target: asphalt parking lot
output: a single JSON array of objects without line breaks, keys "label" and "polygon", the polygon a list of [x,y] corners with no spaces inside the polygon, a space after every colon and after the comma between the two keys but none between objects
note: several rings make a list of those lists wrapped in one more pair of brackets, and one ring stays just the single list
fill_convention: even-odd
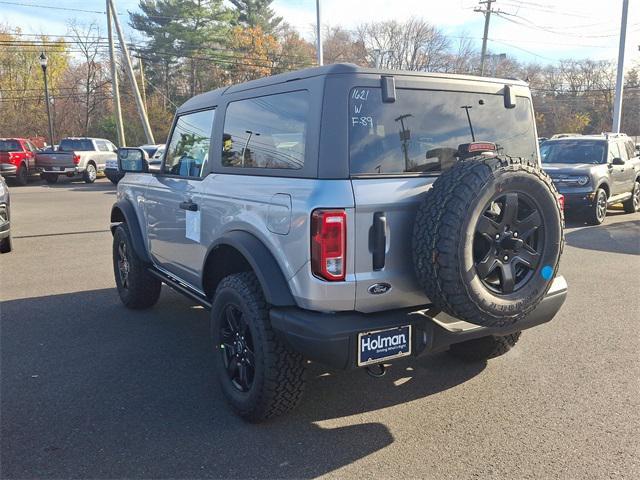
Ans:
[{"label": "asphalt parking lot", "polygon": [[561,270],[568,280],[571,295],[555,321],[525,333],[516,349],[503,357],[479,364],[464,363],[443,354],[396,363],[382,379],[371,378],[362,371],[332,372],[311,364],[305,402],[291,415],[260,425],[249,425],[230,413],[214,381],[206,312],[165,287],[160,301],[151,311],[128,311],[122,306],[115,291],[111,263],[111,236],[108,230],[109,210],[115,198],[115,187],[103,179],[92,185],[76,182],[11,188],[14,252],[0,257],[0,424],[0,478],[298,478],[323,476],[338,478],[640,478],[640,215],[612,211],[601,228],[569,224]]}]

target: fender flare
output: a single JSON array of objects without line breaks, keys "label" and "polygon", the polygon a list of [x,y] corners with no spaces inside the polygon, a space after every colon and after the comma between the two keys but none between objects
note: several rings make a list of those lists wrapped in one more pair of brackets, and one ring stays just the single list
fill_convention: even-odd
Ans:
[{"label": "fender flare", "polygon": [[267,302],[275,306],[296,306],[295,301],[291,293],[288,283],[281,269],[272,253],[262,241],[255,236],[247,232],[239,230],[233,230],[223,235],[208,249],[203,266],[203,271],[213,251],[218,247],[225,245],[235,248],[247,261],[256,275],[261,286]]},{"label": "fender flare", "polygon": [[114,204],[111,211],[111,225],[110,229],[113,235],[117,226],[122,223],[127,224],[131,239],[133,248],[137,256],[146,263],[152,263],[147,251],[137,216],[131,202],[125,199],[121,199]]}]

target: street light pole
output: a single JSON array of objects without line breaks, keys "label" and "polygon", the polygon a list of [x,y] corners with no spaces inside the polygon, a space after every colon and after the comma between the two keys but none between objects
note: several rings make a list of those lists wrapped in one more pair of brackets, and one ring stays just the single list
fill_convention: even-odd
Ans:
[{"label": "street light pole", "polygon": [[619,45],[619,51],[617,67],[616,85],[614,106],[612,131],[615,133],[620,133],[621,125],[622,106],[624,81],[625,39],[626,41],[626,34],[628,10],[628,0],[623,0],[622,16],[621,23]]},{"label": "street light pole", "polygon": [[316,25],[317,47],[317,60],[318,66],[323,66],[323,47],[322,43],[321,22],[321,11],[320,0],[316,0],[316,13],[317,21]]},{"label": "street light pole", "polygon": [[49,137],[50,146],[53,148],[54,143],[53,136],[53,126],[50,108],[50,101],[48,89],[48,85],[46,69],[47,69],[48,59],[45,53],[42,51],[39,57],[39,61],[43,71],[44,81],[45,95],[45,99],[48,119]]}]

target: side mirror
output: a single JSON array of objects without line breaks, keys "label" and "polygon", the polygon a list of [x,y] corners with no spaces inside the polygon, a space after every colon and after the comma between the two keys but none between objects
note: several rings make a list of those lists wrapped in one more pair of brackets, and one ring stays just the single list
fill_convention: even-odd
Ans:
[{"label": "side mirror", "polygon": [[118,149],[118,164],[119,170],[123,172],[142,173],[148,173],[148,155],[143,149],[137,148],[123,147]]},{"label": "side mirror", "polygon": [[625,164],[625,162],[622,158],[618,157],[614,157],[616,158],[613,158],[612,163],[614,165],[620,166]]}]

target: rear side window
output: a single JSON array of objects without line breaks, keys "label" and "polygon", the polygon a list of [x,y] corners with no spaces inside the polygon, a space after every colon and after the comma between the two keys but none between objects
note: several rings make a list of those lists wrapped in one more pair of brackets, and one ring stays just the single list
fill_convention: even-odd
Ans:
[{"label": "rear side window", "polygon": [[179,115],[168,145],[163,171],[167,174],[188,177],[201,177],[205,170],[205,166],[208,160],[210,142],[215,110],[212,109]]},{"label": "rear side window", "polygon": [[226,167],[284,169],[300,169],[304,166],[306,132],[309,113],[309,95],[307,91],[297,91],[254,98],[232,102],[228,105],[225,118],[223,138],[222,165]]},{"label": "rear side window", "polygon": [[22,148],[20,144],[17,140],[11,139],[7,139],[9,140],[0,140],[0,152],[13,152],[22,151]]},{"label": "rear side window", "polygon": [[94,146],[92,141],[87,139],[63,139],[60,143],[58,151],[94,151]]},{"label": "rear side window", "polygon": [[349,122],[350,166],[352,175],[372,174],[437,173],[450,167],[457,161],[458,145],[477,141],[495,142],[499,153],[533,160],[537,160],[537,144],[531,105],[529,99],[517,96],[515,109],[505,109],[503,95],[464,92],[398,89],[396,101],[392,103],[382,103],[381,88],[354,88],[351,92],[349,102]]},{"label": "rear side window", "polygon": [[97,140],[96,143],[98,150],[104,152],[109,151],[109,147],[106,141]]}]

